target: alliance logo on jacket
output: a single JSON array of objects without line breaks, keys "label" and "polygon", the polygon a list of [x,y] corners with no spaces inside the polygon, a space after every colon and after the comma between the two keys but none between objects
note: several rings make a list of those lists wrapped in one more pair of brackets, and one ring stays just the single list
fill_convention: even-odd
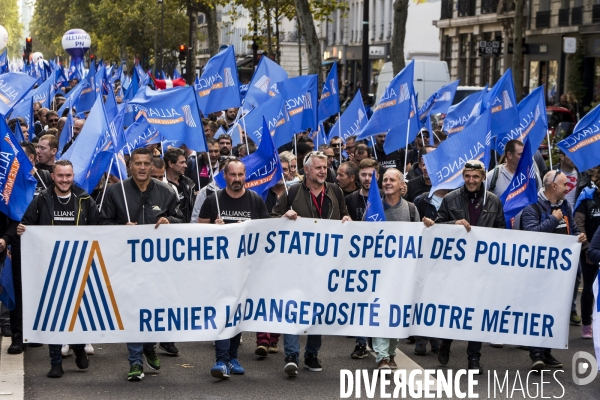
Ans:
[{"label": "alliance logo on jacket", "polygon": [[79,241],[56,241],[34,321],[33,330],[60,332],[77,330],[90,331],[124,330],[123,324],[105,265],[98,241]]}]

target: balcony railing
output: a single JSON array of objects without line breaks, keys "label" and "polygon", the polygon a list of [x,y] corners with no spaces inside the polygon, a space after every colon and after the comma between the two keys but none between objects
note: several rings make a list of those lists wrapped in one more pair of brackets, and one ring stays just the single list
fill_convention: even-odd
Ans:
[{"label": "balcony railing", "polygon": [[441,19],[451,19],[453,15],[453,1],[451,0],[442,0],[441,3]]},{"label": "balcony railing", "polygon": [[600,4],[595,4],[593,5],[592,14],[592,22],[595,23],[600,22]]},{"label": "balcony railing", "polygon": [[498,4],[498,0],[482,0],[481,5],[481,14],[485,14],[496,13],[497,11]]},{"label": "balcony railing", "polygon": [[470,16],[474,16],[475,14],[475,0],[458,0],[458,15],[459,17]]},{"label": "balcony railing", "polygon": [[550,20],[551,12],[549,11],[538,11],[536,14],[536,28],[549,28],[550,26]]},{"label": "balcony railing", "polygon": [[569,19],[570,9],[568,8],[561,8],[560,10],[559,8],[558,25],[561,26],[569,26]]},{"label": "balcony railing", "polygon": [[571,10],[571,25],[581,25],[583,22],[583,7],[581,6],[579,7],[573,7]]}]

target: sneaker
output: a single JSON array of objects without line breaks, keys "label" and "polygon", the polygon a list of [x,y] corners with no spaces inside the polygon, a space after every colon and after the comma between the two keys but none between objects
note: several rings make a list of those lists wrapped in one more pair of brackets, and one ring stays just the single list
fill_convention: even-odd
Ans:
[{"label": "sneaker", "polygon": [[237,358],[232,358],[228,364],[228,367],[231,373],[232,374],[239,375],[243,375],[245,372],[244,368],[242,367]]},{"label": "sneaker", "polygon": [[383,369],[391,369],[389,364],[388,360],[384,359],[382,359],[377,365],[376,369],[382,370]]},{"label": "sneaker", "polygon": [[545,353],[543,357],[543,361],[545,365],[545,366],[553,368],[562,368],[564,364],[554,358],[551,353]]},{"label": "sneaker", "polygon": [[322,367],[316,355],[309,355],[309,357],[305,357],[304,361],[305,363],[305,368],[306,368],[310,371],[314,372],[318,372],[322,371]]},{"label": "sneaker", "polygon": [[223,362],[221,361],[217,361],[213,366],[210,371],[211,371],[211,376],[215,378],[222,379],[229,379],[230,375],[230,371],[228,366]]},{"label": "sneaker", "polygon": [[137,381],[141,381],[144,377],[145,376],[143,372],[143,366],[138,364],[135,364],[130,367],[130,371],[127,376],[128,381],[133,381],[131,382]]},{"label": "sneaker", "polygon": [[390,368],[390,369],[395,370],[399,368],[395,362],[394,356],[390,356],[390,360],[389,360],[388,364]]},{"label": "sneaker", "polygon": [[593,339],[593,332],[592,325],[583,325],[582,328],[582,338],[585,339]]},{"label": "sneaker", "polygon": [[157,372],[160,368],[160,361],[158,357],[154,348],[154,346],[152,349],[148,350],[144,349],[144,354],[146,358],[146,362],[149,368]]},{"label": "sneaker", "polygon": [[93,346],[91,345],[93,344],[86,344],[84,348],[85,351],[87,355],[94,355],[94,351],[95,351]]},{"label": "sneaker", "polygon": [[65,344],[63,345],[62,346],[61,351],[62,357],[66,357],[70,355],[72,353],[69,345]]},{"label": "sneaker", "polygon": [[368,353],[366,349],[366,346],[361,344],[356,344],[355,348],[351,355],[352,360],[353,359],[363,359],[366,355],[367,357]]},{"label": "sneaker", "polygon": [[570,315],[570,324],[573,325],[577,326],[581,324],[582,320],[581,317],[578,316],[576,311],[572,311]]},{"label": "sneaker", "polygon": [[532,360],[532,364],[530,369],[533,371],[540,371],[544,369],[545,368],[545,364],[542,357],[534,357]]},{"label": "sneaker", "polygon": [[271,343],[268,348],[268,352],[271,353],[279,353],[278,343]]},{"label": "sneaker", "polygon": [[87,369],[89,365],[89,361],[88,356],[85,350],[75,350],[74,352],[76,357],[75,362],[78,368],[81,369]]},{"label": "sneaker", "polygon": [[258,345],[255,351],[255,355],[256,355],[261,358],[264,358],[268,356],[268,352],[269,346],[267,343],[262,343]]},{"label": "sneaker", "polygon": [[167,353],[171,355],[179,355],[179,351],[175,344],[171,342],[161,342],[163,343],[159,343],[159,347]]},{"label": "sneaker", "polygon": [[477,375],[481,375],[483,372],[483,366],[480,364],[479,359],[470,359],[468,362],[468,369],[471,370],[476,370],[478,371],[473,374]]},{"label": "sneaker", "polygon": [[426,355],[427,351],[426,346],[424,343],[417,343],[414,350],[414,354],[417,355],[422,356]]},{"label": "sneaker", "polygon": [[58,378],[62,377],[63,373],[62,365],[52,365],[50,370],[47,374],[47,377],[52,378]]},{"label": "sneaker", "polygon": [[1,329],[1,333],[3,337],[12,337],[12,332],[11,328],[9,324],[5,324],[7,325],[3,325]]},{"label": "sneaker", "polygon": [[438,360],[441,365],[447,365],[449,361],[450,348],[451,347],[443,342],[442,342],[439,349],[438,356]]},{"label": "sneaker", "polygon": [[288,376],[293,377],[298,375],[298,362],[296,358],[292,356],[286,356],[285,360],[286,364],[285,363],[284,371]]}]

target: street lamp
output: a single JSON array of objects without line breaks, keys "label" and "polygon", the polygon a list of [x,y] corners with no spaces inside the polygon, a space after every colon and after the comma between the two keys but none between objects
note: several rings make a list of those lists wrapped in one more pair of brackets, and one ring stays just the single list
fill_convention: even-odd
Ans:
[{"label": "street lamp", "polygon": [[161,19],[160,38],[159,59],[158,66],[160,71],[162,72],[163,68],[163,52],[164,46],[163,48],[164,30],[164,0],[157,0],[157,4],[161,5]]}]

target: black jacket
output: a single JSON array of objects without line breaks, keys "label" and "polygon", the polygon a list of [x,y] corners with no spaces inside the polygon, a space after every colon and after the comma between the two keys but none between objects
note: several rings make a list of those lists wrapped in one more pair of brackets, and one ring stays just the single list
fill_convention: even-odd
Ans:
[{"label": "black jacket", "polygon": [[[27,209],[22,219],[23,225],[53,225],[54,206],[54,202],[52,198],[52,194],[54,190],[54,184],[52,184],[46,189],[42,190],[40,194],[34,197]],[[95,202],[85,190],[73,185],[71,191],[76,200],[75,204],[75,225],[96,225],[98,218],[98,210]]]},{"label": "black jacket", "polygon": [[[180,223],[184,222],[183,217],[179,209],[179,200],[173,190],[165,184],[153,179],[150,181],[146,191],[142,193],[133,178],[127,178],[123,183],[127,200],[127,204],[131,221],[140,224],[155,224],[162,217],[166,217],[170,223]],[[103,206],[99,220],[99,225],[124,225],[128,222],[127,211],[124,200],[122,188],[120,183],[109,186],[106,193]]]},{"label": "black jacket", "polygon": [[7,253],[7,248],[11,245],[16,246],[19,242],[19,237],[17,236],[16,229],[19,222],[11,219],[5,214],[0,212],[0,233],[1,237],[6,243],[6,247],[3,252],[0,253],[0,264],[5,260]]},{"label": "black jacket", "polygon": [[430,194],[428,192],[424,192],[416,197],[413,202],[417,209],[421,218],[426,217],[433,220],[436,220],[438,212],[434,205],[431,202],[431,198],[427,196]]},{"label": "black jacket", "polygon": [[169,181],[169,183],[173,189],[177,192],[179,199],[179,208],[183,216],[184,221],[190,221],[195,201],[195,183],[191,179],[184,175],[179,178],[180,182],[180,186],[182,189],[182,193],[179,193],[178,186],[174,183]]},{"label": "black jacket", "polygon": [[[437,223],[454,223],[459,220],[464,219],[471,224],[468,208],[468,195],[464,186],[447,194],[440,206],[436,220]],[[499,228],[504,229],[506,224],[503,212],[503,208],[501,200],[492,192],[488,191],[485,205],[483,205],[483,195],[478,199],[479,205],[483,207],[476,226],[484,227]]]}]

